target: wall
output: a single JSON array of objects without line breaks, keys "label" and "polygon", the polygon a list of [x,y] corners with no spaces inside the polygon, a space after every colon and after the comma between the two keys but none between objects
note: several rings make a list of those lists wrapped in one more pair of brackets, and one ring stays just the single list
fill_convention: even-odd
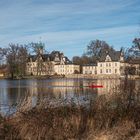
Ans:
[{"label": "wall", "polygon": [[97,67],[95,66],[83,66],[82,69],[82,74],[96,74],[97,72],[96,73],[97,69],[96,71]]},{"label": "wall", "polygon": [[120,62],[98,62],[97,67],[97,74],[119,74],[120,76]]},{"label": "wall", "polygon": [[74,74],[76,70],[77,71],[80,72],[80,66],[79,65],[75,65],[72,64],[68,65],[55,65],[54,68],[55,73],[57,73],[59,75],[63,75]]}]

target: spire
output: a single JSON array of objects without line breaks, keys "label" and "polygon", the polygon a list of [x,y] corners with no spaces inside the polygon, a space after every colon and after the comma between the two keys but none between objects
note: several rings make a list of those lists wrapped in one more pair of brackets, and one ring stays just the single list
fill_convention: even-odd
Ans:
[{"label": "spire", "polygon": [[121,47],[120,52],[120,61],[123,62],[124,60],[124,51],[123,47]]},{"label": "spire", "polygon": [[125,48],[121,47],[120,52],[121,56],[124,56],[124,49]]}]

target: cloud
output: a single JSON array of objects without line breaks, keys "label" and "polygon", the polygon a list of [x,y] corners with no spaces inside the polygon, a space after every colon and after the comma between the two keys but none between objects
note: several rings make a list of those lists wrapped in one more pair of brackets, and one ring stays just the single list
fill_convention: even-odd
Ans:
[{"label": "cloud", "polygon": [[102,14],[108,13],[120,10],[121,9],[126,9],[130,7],[134,2],[130,0],[124,0],[126,1],[120,0],[116,1],[116,0],[112,2],[109,0],[108,1],[104,0],[101,2],[100,2],[96,0],[86,0],[67,2],[61,1],[61,3],[58,3],[56,0],[54,3],[50,3],[52,4],[43,1],[43,3],[39,2],[39,0],[38,0],[37,4],[32,0],[26,0],[22,1],[14,0],[13,1],[9,1],[9,6],[0,6],[0,18],[1,20],[0,27],[4,26],[5,28],[10,27],[25,26],[29,24],[31,27],[32,23],[37,24],[34,22],[41,22],[42,19],[47,20],[53,20],[59,18],[68,18],[80,16],[84,15],[83,16],[91,14],[96,17],[100,16],[98,15],[102,16]]},{"label": "cloud", "polygon": [[139,8],[140,10],[140,5],[138,0],[104,0],[100,1],[96,0],[72,0],[68,1],[64,0],[26,0],[22,1],[16,0],[1,0],[0,3],[0,46],[6,46],[9,42],[18,43],[25,43],[35,41],[39,41],[41,36],[41,40],[45,42],[49,49],[60,49],[70,53],[70,49],[72,46],[72,49],[81,52],[82,47],[86,45],[91,39],[95,39],[99,38],[107,41],[113,45],[118,47],[122,42],[122,45],[130,43],[130,37],[135,36],[138,32],[138,22],[140,22],[140,15]]},{"label": "cloud", "polygon": [[33,41],[38,42],[40,39],[48,45],[49,43],[49,46],[69,46],[73,44],[77,44],[77,42],[82,42],[82,40],[88,40],[101,39],[99,38],[106,40],[117,40],[121,38],[123,39],[124,38],[128,35],[134,35],[138,33],[138,31],[139,27],[136,25],[134,26],[125,26],[110,28],[99,29],[91,30],[80,30],[66,31],[52,32],[42,33],[34,35],[30,35],[21,37],[17,37],[11,40],[8,38],[7,40],[3,41],[1,41],[1,43],[6,44],[6,43],[9,39],[9,42],[22,43],[35,42]]}]

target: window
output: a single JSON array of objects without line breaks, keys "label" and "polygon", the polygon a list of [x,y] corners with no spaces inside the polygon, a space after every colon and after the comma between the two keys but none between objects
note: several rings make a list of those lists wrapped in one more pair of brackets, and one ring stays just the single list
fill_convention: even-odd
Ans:
[{"label": "window", "polygon": [[100,69],[100,73],[102,73],[102,69]]},{"label": "window", "polygon": [[107,68],[108,67],[108,63],[106,63]]},{"label": "window", "polygon": [[36,68],[33,68],[33,71],[36,72]]},{"label": "window", "polygon": [[111,69],[109,71],[111,74]]},{"label": "window", "polygon": [[115,69],[115,73],[117,73],[117,69]]},{"label": "window", "polygon": [[95,74],[97,74],[97,71],[95,69]]},{"label": "window", "polygon": [[117,66],[117,63],[115,63],[115,66]]},{"label": "window", "polygon": [[108,69],[106,69],[106,73],[108,73]]},{"label": "window", "polygon": [[111,66],[111,63],[109,63],[109,66]]},{"label": "window", "polygon": [[102,64],[100,64],[100,67],[102,67]]}]

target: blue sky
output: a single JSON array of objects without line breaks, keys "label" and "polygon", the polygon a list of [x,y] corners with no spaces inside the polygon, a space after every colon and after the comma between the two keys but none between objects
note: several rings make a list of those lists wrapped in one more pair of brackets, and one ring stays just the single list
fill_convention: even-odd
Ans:
[{"label": "blue sky", "polygon": [[46,44],[46,49],[50,52],[56,50],[63,51],[67,56],[71,58],[75,55],[82,55],[90,41],[98,39],[104,40],[114,47],[115,49],[119,50],[120,47],[131,47],[133,38],[140,36],[140,0],[77,0],[0,0],[0,47],[7,47],[9,43],[21,43],[25,44],[31,42],[36,42],[40,41],[40,40]]}]

